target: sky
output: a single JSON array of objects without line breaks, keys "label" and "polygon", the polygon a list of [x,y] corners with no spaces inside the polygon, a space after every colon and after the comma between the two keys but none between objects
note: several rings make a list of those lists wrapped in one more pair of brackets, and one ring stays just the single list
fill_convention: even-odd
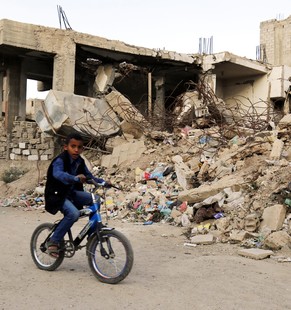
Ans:
[{"label": "sky", "polygon": [[272,19],[284,19],[291,15],[291,0],[246,0],[242,1],[230,0],[110,0],[84,0],[80,1],[72,0],[49,0],[45,1],[37,0],[7,0],[0,10],[0,19],[6,19],[50,27],[65,29],[64,24],[60,22],[57,8],[60,6],[64,12],[70,25],[73,30],[114,40],[122,41],[128,44],[149,48],[164,49],[181,53],[193,54],[198,53],[200,39],[209,40],[212,36],[213,48],[213,53],[228,51],[239,56],[256,59],[256,47],[260,42],[260,22]]}]

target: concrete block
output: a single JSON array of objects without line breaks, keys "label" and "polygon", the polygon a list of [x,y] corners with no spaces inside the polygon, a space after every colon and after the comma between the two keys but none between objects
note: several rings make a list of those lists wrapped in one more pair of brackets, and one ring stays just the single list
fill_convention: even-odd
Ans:
[{"label": "concrete block", "polygon": [[47,155],[41,155],[40,158],[40,160],[49,160],[49,156]]},{"label": "concrete block", "polygon": [[192,242],[190,243],[199,244],[211,244],[215,242],[215,239],[213,235],[211,234],[207,234],[203,235],[198,235],[191,237],[190,241]]},{"label": "concrete block", "polygon": [[286,206],[284,205],[278,204],[265,208],[262,217],[262,221],[260,226],[260,230],[262,230],[265,228],[269,229],[273,231],[279,230],[281,229],[285,219],[286,215]]},{"label": "concrete block", "polygon": [[39,156],[37,155],[29,155],[28,158],[28,160],[35,161],[39,160]]},{"label": "concrete block", "polygon": [[273,250],[278,250],[287,245],[290,243],[291,243],[291,236],[285,231],[276,231],[267,236],[265,240],[264,241],[264,245],[270,249]]},{"label": "concrete block", "polygon": [[258,260],[266,258],[273,254],[273,251],[269,250],[258,249],[254,248],[255,249],[243,249],[238,251],[238,253],[239,255],[254,259]]},{"label": "concrete block", "polygon": [[282,140],[278,139],[276,139],[273,144],[273,147],[270,155],[270,159],[273,160],[279,160],[281,157],[282,151],[284,146],[284,142]]},{"label": "concrete block", "polygon": [[19,155],[23,152],[22,151],[20,148],[13,148],[12,151],[12,153]]},{"label": "concrete block", "polygon": [[21,149],[25,149],[27,146],[28,145],[24,142],[20,142],[19,145],[20,150]]},{"label": "concrete block", "polygon": [[253,213],[246,216],[245,219],[244,229],[249,232],[253,232],[256,231],[260,224],[260,220],[258,214],[254,213]]},{"label": "concrete block", "polygon": [[22,151],[22,154],[25,155],[30,155],[30,150],[26,149]]},{"label": "concrete block", "polygon": [[239,231],[233,230],[230,235],[230,240],[233,241],[237,242],[241,242],[246,238],[247,232],[245,231]]},{"label": "concrete block", "polygon": [[95,85],[97,90],[103,92],[105,91],[106,87],[108,87],[108,85],[112,85],[114,79],[115,73],[114,67],[111,65],[106,65],[104,66],[102,65],[98,67],[97,71],[97,75],[95,81]]},{"label": "concrete block", "polygon": [[21,155],[13,154],[15,153],[10,153],[10,155],[9,155],[11,160],[21,160],[22,156],[21,158]]}]

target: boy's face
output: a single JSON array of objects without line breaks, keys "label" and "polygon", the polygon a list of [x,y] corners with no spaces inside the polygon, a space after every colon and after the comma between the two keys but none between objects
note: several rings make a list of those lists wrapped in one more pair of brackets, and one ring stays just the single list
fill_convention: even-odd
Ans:
[{"label": "boy's face", "polygon": [[77,159],[82,152],[83,150],[83,141],[79,140],[77,140],[73,138],[73,140],[72,138],[68,144],[64,146],[64,149],[68,151],[69,154],[74,160]]}]

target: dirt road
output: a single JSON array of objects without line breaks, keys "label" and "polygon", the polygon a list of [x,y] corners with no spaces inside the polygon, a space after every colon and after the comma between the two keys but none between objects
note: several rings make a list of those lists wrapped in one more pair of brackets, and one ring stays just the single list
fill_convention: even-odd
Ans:
[{"label": "dirt road", "polygon": [[[29,241],[34,228],[42,222],[54,221],[56,217],[37,211],[24,211],[20,208],[0,207],[1,254],[0,259],[1,276],[0,285],[0,308],[5,310],[18,309],[89,309],[176,309],[217,310],[221,309],[244,310],[274,310],[291,309],[290,263],[279,263],[271,259],[258,261],[238,256],[236,245],[221,244],[200,246],[188,248],[184,246],[185,239],[181,232],[181,228],[170,226],[169,224],[137,225],[112,220],[109,224],[121,231],[131,240],[135,255],[135,261],[132,271],[124,281],[116,285],[101,284],[91,273],[84,250],[77,252],[73,258],[65,260],[55,272],[48,272],[37,269],[30,256]],[[85,218],[75,224],[76,231],[83,225]]]}]

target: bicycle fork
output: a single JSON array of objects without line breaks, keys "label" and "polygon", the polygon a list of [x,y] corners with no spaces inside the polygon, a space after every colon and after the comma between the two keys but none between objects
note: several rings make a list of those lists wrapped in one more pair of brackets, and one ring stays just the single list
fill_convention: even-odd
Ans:
[{"label": "bicycle fork", "polygon": [[[101,233],[102,227],[102,223],[99,222],[97,225],[96,233],[99,241],[100,243],[100,252],[101,256],[102,256],[107,259],[114,258],[115,256],[115,254],[111,245],[110,238],[106,237],[102,237],[100,231]],[[107,246],[108,252],[107,251],[103,245],[103,240],[106,242]],[[103,229],[106,230],[106,229],[107,228]]]}]

